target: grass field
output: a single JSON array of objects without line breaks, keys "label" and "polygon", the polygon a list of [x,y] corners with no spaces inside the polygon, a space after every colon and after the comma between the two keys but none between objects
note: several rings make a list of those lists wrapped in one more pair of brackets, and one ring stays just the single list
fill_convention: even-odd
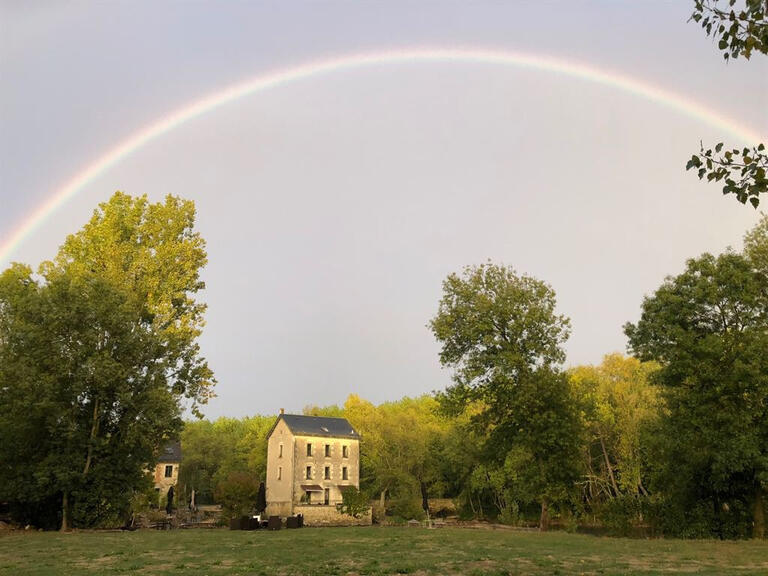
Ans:
[{"label": "grass field", "polygon": [[371,527],[367,528],[309,528],[294,530],[241,532],[222,529],[208,530],[145,531],[130,533],[82,532],[70,534],[15,532],[0,537],[0,575],[102,574],[215,575],[232,574],[272,575],[417,574],[480,575],[512,575],[709,574],[768,575],[768,542],[743,541],[739,542],[617,539],[556,532],[543,534],[535,532],[457,528],[424,529],[420,528]]}]

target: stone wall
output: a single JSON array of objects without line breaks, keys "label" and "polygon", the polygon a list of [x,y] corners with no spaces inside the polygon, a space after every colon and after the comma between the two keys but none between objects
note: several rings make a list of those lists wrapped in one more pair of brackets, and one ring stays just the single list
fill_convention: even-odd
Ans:
[{"label": "stone wall", "polygon": [[[156,464],[154,476],[154,487],[161,492],[162,495],[167,494],[169,488],[177,484],[179,473],[179,462],[163,462],[161,461]],[[166,466],[172,466],[172,475],[169,477],[165,477],[165,470]]]},{"label": "stone wall", "polygon": [[[317,485],[329,491],[329,502],[331,506],[342,502],[341,486],[353,486],[359,489],[360,452],[358,439],[308,436],[296,436],[294,444],[296,457],[295,461],[293,493],[294,504],[299,503],[304,494],[303,485]],[[312,492],[310,497],[313,505],[322,505],[324,498],[324,492]],[[311,456],[307,455],[307,444],[312,446]],[[343,469],[347,469],[347,479],[343,477]],[[311,469],[309,477],[307,477],[307,468]],[[325,472],[327,467],[329,474],[326,479]],[[347,452],[345,457],[343,452],[346,445]],[[326,446],[328,446],[328,456],[326,456]]]},{"label": "stone wall", "polygon": [[355,518],[349,515],[343,514],[338,511],[335,506],[301,505],[294,505],[294,513],[304,515],[304,526],[368,526],[372,524],[371,510],[360,518]]},{"label": "stone wall", "polygon": [[267,515],[291,516],[294,496],[293,488],[296,453],[294,437],[290,430],[283,420],[279,420],[268,441],[268,449],[266,479],[266,485]]}]

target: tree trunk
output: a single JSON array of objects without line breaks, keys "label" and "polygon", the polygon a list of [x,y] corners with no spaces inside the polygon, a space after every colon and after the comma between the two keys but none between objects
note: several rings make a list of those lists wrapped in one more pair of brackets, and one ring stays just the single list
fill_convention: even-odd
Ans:
[{"label": "tree trunk", "polygon": [[605,462],[607,469],[615,495],[619,496],[620,492],[613,472],[602,435],[600,435],[600,442]]},{"label": "tree trunk", "polygon": [[759,483],[756,487],[755,494],[753,518],[754,522],[753,527],[753,538],[758,539],[765,539],[765,515],[763,493],[762,487]]},{"label": "tree trunk", "polygon": [[99,400],[97,396],[94,401],[92,424],[89,440],[86,460],[83,471],[83,476],[86,476],[89,470],[92,460],[93,444],[98,431],[98,416]]},{"label": "tree trunk", "polygon": [[541,505],[541,509],[540,522],[539,527],[540,531],[547,531],[549,528],[549,518],[548,503],[546,499],[542,499]]},{"label": "tree trunk", "polygon": [[428,495],[427,488],[426,484],[422,481],[420,481],[420,488],[422,499],[422,508],[429,517],[429,512]]},{"label": "tree trunk", "polygon": [[68,502],[68,495],[65,490],[62,497],[62,522],[61,526],[60,531],[65,532],[69,530],[68,523],[68,511],[69,507]]},{"label": "tree trunk", "polygon": [[382,509],[382,514],[385,510],[385,504],[387,488],[385,488],[381,491],[380,495],[380,499],[379,504],[381,511]]},{"label": "tree trunk", "polygon": [[474,505],[471,494],[471,491],[468,495],[469,504],[473,514],[473,517],[477,518],[477,512]]}]

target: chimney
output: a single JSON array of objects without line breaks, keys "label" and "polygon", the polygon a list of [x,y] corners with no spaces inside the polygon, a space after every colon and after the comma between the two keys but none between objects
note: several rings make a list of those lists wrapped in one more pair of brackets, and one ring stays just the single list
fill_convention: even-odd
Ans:
[{"label": "chimney", "polygon": [[280,408],[280,414],[283,415],[285,414],[285,412],[284,408]]}]

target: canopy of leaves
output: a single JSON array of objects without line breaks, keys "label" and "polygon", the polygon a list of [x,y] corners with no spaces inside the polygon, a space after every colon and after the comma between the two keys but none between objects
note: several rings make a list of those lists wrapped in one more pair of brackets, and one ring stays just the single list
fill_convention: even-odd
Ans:
[{"label": "canopy of leaves", "polygon": [[[660,362],[658,381],[663,388],[668,411],[666,465],[674,468],[667,476],[668,484],[677,483],[678,501],[714,502],[719,522],[724,522],[725,510],[739,510],[751,502],[759,502],[768,483],[768,325],[768,279],[759,262],[751,259],[751,254],[763,254],[764,222],[747,237],[747,251],[745,255],[728,252],[717,257],[707,254],[688,261],[684,273],[667,280],[654,294],[644,300],[640,322],[624,326],[631,348],[640,358]],[[762,513],[756,503],[755,523]]]},{"label": "canopy of leaves", "polygon": [[231,475],[248,474],[257,482],[264,479],[266,472],[267,440],[266,436],[274,422],[274,417],[266,416],[254,416],[240,419],[222,417],[212,422],[207,420],[189,421],[185,422],[181,437],[184,454],[184,463],[180,470],[179,483],[183,492],[188,495],[194,489],[198,503],[209,504],[214,502],[216,492],[221,493],[219,488]]},{"label": "canopy of leaves", "polygon": [[[193,230],[194,205],[171,197],[163,204],[149,205],[146,200],[117,193],[94,213],[92,220],[78,233],[69,237],[54,261],[42,264],[36,277],[27,266],[13,265],[0,276],[0,450],[0,499],[16,503],[23,510],[35,510],[37,502],[59,500],[59,521],[71,519],[79,526],[121,522],[133,493],[146,490],[146,471],[161,443],[179,433],[182,397],[190,399],[194,408],[208,400],[213,382],[211,371],[199,356],[196,340],[200,330],[203,308],[192,297],[202,286],[197,273],[205,261],[204,243]],[[30,512],[24,520],[52,524]]]},{"label": "canopy of leaves", "polygon": [[625,496],[637,496],[646,495],[647,471],[651,457],[648,444],[653,425],[659,416],[661,404],[657,389],[651,382],[651,377],[658,369],[658,365],[652,362],[644,362],[617,354],[606,355],[600,366],[580,366],[569,370],[570,383],[582,407],[585,426],[588,432],[587,441],[584,447],[585,470],[584,495],[588,502],[593,503]]},{"label": "canopy of leaves", "polygon": [[565,359],[561,346],[569,334],[569,319],[555,313],[555,293],[548,285],[531,277],[518,275],[510,268],[489,263],[465,269],[462,275],[451,274],[443,284],[443,293],[438,312],[430,325],[441,347],[440,357],[442,364],[453,369],[455,382],[440,398],[447,413],[458,414],[472,407],[481,407],[472,420],[476,427],[488,434],[486,449],[499,466],[510,458],[530,463],[518,468],[518,491],[542,503],[544,511],[548,502],[566,500],[577,478],[580,425],[574,400],[566,378],[556,367]]}]

